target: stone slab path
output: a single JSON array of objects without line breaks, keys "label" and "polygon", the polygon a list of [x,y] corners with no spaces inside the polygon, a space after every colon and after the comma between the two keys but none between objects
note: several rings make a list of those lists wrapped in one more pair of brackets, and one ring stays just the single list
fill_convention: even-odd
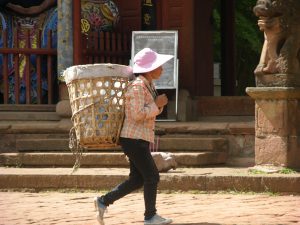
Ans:
[{"label": "stone slab path", "polygon": [[[300,224],[300,195],[271,195],[267,193],[261,194],[253,193],[204,193],[173,192],[169,193],[158,193],[157,206],[159,214],[174,219],[173,225],[219,225],[230,224],[277,225]],[[56,192],[54,191],[33,193],[29,192],[22,192],[4,191],[0,193],[0,225],[27,225],[31,224],[42,225],[96,225],[95,215],[92,200],[95,195],[99,195],[102,193],[93,191],[85,192]],[[105,218],[106,225],[118,225],[143,224],[143,217],[144,205],[142,192],[137,192],[124,197],[116,202],[108,208]]]}]

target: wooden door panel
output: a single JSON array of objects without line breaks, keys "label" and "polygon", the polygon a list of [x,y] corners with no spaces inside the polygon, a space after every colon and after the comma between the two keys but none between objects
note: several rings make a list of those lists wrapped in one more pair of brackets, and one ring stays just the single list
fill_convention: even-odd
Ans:
[{"label": "wooden door panel", "polygon": [[119,23],[117,27],[118,31],[125,32],[130,32],[136,30],[140,30],[141,28],[141,1],[139,0],[132,0],[128,1],[120,0],[115,0],[116,5],[117,4],[119,11],[120,15],[120,19]]}]

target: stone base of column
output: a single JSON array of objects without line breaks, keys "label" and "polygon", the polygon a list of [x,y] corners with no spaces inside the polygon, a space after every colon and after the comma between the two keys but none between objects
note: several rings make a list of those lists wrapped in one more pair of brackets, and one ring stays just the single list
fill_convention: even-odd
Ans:
[{"label": "stone base of column", "polygon": [[259,87],[300,87],[300,81],[299,74],[261,74],[256,76],[256,86]]},{"label": "stone base of column", "polygon": [[72,115],[72,113],[69,99],[68,90],[66,84],[63,82],[59,84],[59,97],[60,101],[57,103],[56,108],[56,113],[62,118],[66,118],[70,119]]},{"label": "stone base of column", "polygon": [[245,89],[248,95],[255,99],[255,165],[265,165],[282,166],[292,168],[300,168],[300,88],[284,87],[252,87]]}]

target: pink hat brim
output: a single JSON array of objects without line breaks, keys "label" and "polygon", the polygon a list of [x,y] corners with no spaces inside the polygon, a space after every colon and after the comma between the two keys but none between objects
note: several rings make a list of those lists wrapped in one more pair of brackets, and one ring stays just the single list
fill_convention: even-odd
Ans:
[{"label": "pink hat brim", "polygon": [[145,64],[141,67],[136,64],[133,65],[133,73],[144,73],[149,72],[156,69],[157,68],[161,66],[174,57],[175,56],[164,54],[158,54],[157,52],[157,56],[154,62],[146,64]]}]

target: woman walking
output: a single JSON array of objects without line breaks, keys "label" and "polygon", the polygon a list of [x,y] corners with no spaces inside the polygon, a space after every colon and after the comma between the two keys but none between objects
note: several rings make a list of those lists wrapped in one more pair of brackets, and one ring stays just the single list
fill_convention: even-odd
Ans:
[{"label": "woman walking", "polygon": [[152,81],[160,78],[162,71],[162,65],[174,57],[171,55],[159,54],[149,48],[145,48],[135,55],[133,62],[133,72],[136,76],[134,80],[130,82],[125,97],[125,117],[123,127],[120,136],[120,143],[125,154],[129,159],[130,169],[129,178],[101,197],[95,197],[94,201],[97,212],[97,219],[100,224],[104,225],[103,217],[106,209],[110,204],[139,188],[144,187],[144,201],[145,205],[144,222],[145,225],[159,225],[172,223],[172,219],[167,219],[162,217],[157,214],[156,205],[157,187],[159,180],[159,173],[149,150],[149,144],[154,142],[155,117],[162,112],[163,108],[168,102],[166,94],[159,95],[155,89]]}]

